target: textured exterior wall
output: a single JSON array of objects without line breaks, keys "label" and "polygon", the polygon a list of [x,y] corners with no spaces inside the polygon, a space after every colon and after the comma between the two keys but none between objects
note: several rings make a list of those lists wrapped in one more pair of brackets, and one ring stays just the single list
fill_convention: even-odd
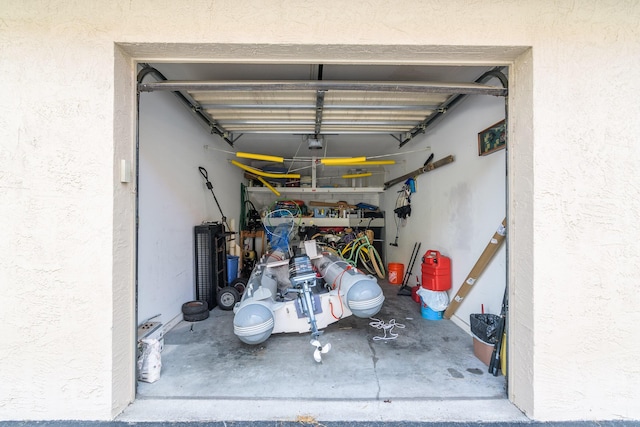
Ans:
[{"label": "textured exterior wall", "polygon": [[535,2],[414,0],[305,3],[289,0],[263,2],[234,0],[178,2],[159,0],[86,2],[4,0],[0,5],[0,198],[0,283],[3,297],[0,301],[0,419],[109,419],[133,398],[132,343],[133,274],[123,251],[132,251],[130,186],[118,184],[114,159],[132,153],[132,99],[126,95],[133,69],[126,55],[149,58],[217,58],[243,60],[422,62],[508,62],[517,59],[512,82],[514,105],[510,150],[510,275],[515,308],[512,312],[511,399],[530,416],[539,419],[640,418],[636,401],[640,385],[637,331],[640,309],[636,280],[640,275],[637,214],[640,197],[637,169],[640,104],[628,98],[640,90],[640,80],[633,74],[640,64],[640,4],[634,1],[545,1]]},{"label": "textured exterior wall", "polygon": [[[532,139],[533,197],[532,246],[533,354],[534,414],[544,417],[566,417],[567,408],[572,408],[570,416],[578,418],[640,418],[638,405],[630,403],[640,395],[640,369],[637,362],[638,351],[637,326],[640,319],[640,298],[636,284],[640,271],[640,245],[634,236],[639,236],[640,180],[637,170],[640,103],[630,102],[629,95],[640,91],[640,82],[634,75],[640,64],[640,7],[639,3],[578,2],[575,8],[563,10],[544,28],[548,34],[558,34],[533,49],[533,114]],[[528,133],[529,125],[522,122],[513,131]],[[518,229],[518,216],[512,225]],[[513,193],[514,204],[519,194]]]},{"label": "textured exterior wall", "polygon": [[[135,296],[136,290],[134,283],[135,273],[135,154],[135,129],[131,111],[136,111],[135,82],[135,69],[132,59],[116,48],[113,53],[114,57],[113,118],[113,166],[112,170],[113,202],[113,259],[111,285],[112,316],[111,333],[111,369],[110,408],[100,408],[100,410],[109,411],[112,418],[131,402],[131,396],[135,394],[135,384],[132,380],[136,372],[136,357],[134,345],[130,345],[137,339]],[[125,160],[130,166],[129,183],[121,183],[121,160]]]},{"label": "textured exterior wall", "polygon": [[[534,285],[534,273],[534,259],[533,255],[534,235],[532,215],[534,204],[534,138],[532,49],[518,58],[510,73],[509,110],[507,159],[508,167],[508,187],[507,234],[506,245],[508,254],[509,318],[507,339],[509,396],[512,401],[521,402],[521,408],[528,414],[534,413],[534,357],[535,353],[534,332]],[[551,324],[543,327],[549,329]]]}]

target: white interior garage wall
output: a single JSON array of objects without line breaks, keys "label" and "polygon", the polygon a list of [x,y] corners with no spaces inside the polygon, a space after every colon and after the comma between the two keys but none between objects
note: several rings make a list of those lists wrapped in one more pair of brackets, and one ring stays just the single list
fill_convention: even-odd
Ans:
[{"label": "white interior garage wall", "polygon": [[[416,177],[417,191],[411,197],[411,215],[399,232],[398,248],[387,246],[387,257],[389,262],[401,262],[408,268],[414,243],[421,242],[419,258],[415,261],[410,284],[416,283],[416,275],[421,276],[421,257],[429,250],[439,251],[443,255],[451,258],[452,288],[448,293],[453,297],[504,218],[506,209],[506,179],[505,150],[500,150],[485,156],[478,156],[478,133],[505,118],[505,101],[503,97],[483,96],[469,96],[421,138],[417,138],[402,149],[409,151],[424,149],[430,147],[436,161],[449,155],[454,155],[454,162]],[[499,314],[506,281],[506,252],[504,243],[487,268],[458,309],[452,320],[469,332],[469,313],[480,313],[483,304],[486,312]],[[399,184],[385,191],[385,207],[387,214],[387,242],[393,242],[395,238],[395,227],[393,215],[397,194],[403,184]],[[430,152],[429,151],[410,154],[388,174],[392,177],[401,176],[422,166]],[[500,86],[498,80],[491,80],[489,84]]]},{"label": "white interior garage wall", "polygon": [[204,222],[221,221],[221,214],[197,167],[201,166],[206,169],[217,199],[228,222],[234,219],[237,225],[240,211],[240,181],[243,175],[227,161],[232,155],[214,149],[231,150],[230,146],[218,137],[210,134],[191,114],[173,94],[165,92],[141,93],[140,112],[139,188],[138,301],[138,322],[160,314],[155,320],[170,326],[181,317],[181,305],[195,298],[194,265],[194,226]]}]

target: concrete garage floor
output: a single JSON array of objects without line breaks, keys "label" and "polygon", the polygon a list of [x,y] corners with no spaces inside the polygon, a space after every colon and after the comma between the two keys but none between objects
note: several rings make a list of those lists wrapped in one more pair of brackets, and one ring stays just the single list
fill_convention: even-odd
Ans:
[{"label": "concrete garage floor", "polygon": [[309,334],[276,334],[260,345],[252,346],[241,343],[233,333],[233,312],[213,309],[208,320],[192,323],[182,322],[165,335],[161,378],[153,384],[138,382],[137,399],[116,420],[130,422],[157,421],[306,421],[394,421],[527,422],[527,418],[506,399],[506,377],[489,375],[485,365],[473,355],[472,337],[448,320],[432,321],[421,317],[420,306],[409,297],[396,295],[399,287],[380,280],[386,299],[378,318],[387,323],[394,321],[399,325],[390,331],[399,335],[395,340],[375,340],[385,335],[384,331],[370,326],[371,320],[351,316],[334,323],[324,330],[320,342],[333,344],[331,351],[324,355],[321,363],[315,363]]}]

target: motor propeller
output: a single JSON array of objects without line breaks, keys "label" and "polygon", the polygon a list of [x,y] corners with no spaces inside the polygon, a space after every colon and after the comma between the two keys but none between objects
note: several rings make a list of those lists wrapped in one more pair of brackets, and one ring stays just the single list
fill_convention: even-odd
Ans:
[{"label": "motor propeller", "polygon": [[322,361],[322,354],[325,354],[329,352],[331,348],[331,344],[329,343],[323,346],[321,344],[317,339],[315,339],[309,343],[317,348],[314,352],[314,360],[319,363]]}]

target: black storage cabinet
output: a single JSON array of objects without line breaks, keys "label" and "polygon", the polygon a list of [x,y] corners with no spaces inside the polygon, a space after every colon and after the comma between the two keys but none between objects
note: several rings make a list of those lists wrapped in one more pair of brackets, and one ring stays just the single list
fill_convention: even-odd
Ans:
[{"label": "black storage cabinet", "polygon": [[226,238],[223,224],[215,222],[199,225],[194,227],[195,240],[195,278],[196,300],[206,301],[210,311],[217,305],[217,289],[226,285],[227,269]]}]

